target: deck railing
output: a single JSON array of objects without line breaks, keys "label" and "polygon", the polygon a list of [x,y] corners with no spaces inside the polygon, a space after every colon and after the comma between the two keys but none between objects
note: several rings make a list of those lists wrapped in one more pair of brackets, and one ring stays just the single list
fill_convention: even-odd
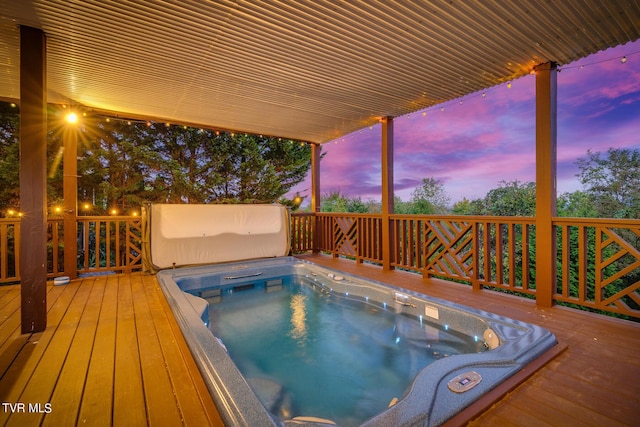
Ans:
[{"label": "deck railing", "polygon": [[[77,218],[77,257],[78,274],[110,272],[127,272],[141,269],[141,221],[139,217],[122,216],[118,217],[108,216],[86,216]],[[16,283],[20,281],[20,261],[19,257],[20,247],[20,219],[0,219],[0,283]],[[48,219],[47,224],[47,276],[51,278],[67,274],[64,270],[64,232],[62,219]]]},{"label": "deck railing", "polygon": [[640,318],[640,232],[640,220],[583,219],[579,218],[554,218],[554,225],[556,229],[558,265],[554,297],[555,300],[587,308],[607,311]]},{"label": "deck railing", "polygon": [[[536,241],[535,218],[518,217],[400,215],[389,215],[392,244],[388,251],[392,267],[421,273],[426,277],[436,277],[468,284],[477,289],[485,287],[516,292],[532,298],[536,298]],[[568,218],[554,218],[553,223],[556,233],[556,279],[553,289],[553,300],[576,307],[616,313],[640,319],[640,220],[628,220]],[[383,217],[377,214],[325,213],[293,213],[291,223],[291,246],[294,254],[314,250],[351,258],[358,262],[383,263],[382,231]],[[78,218],[78,274],[141,270],[141,221],[139,217],[108,217],[88,216]],[[19,283],[20,219],[0,219],[0,283]],[[64,275],[64,232],[62,219],[49,219],[48,224],[48,277]]]},{"label": "deck railing", "polygon": [[19,231],[20,223],[19,219],[0,219],[0,283],[9,283],[19,281],[19,273],[20,265],[18,256],[20,247],[19,236]]},{"label": "deck railing", "polygon": [[[436,277],[468,284],[477,289],[485,287],[515,292],[532,298],[536,298],[536,247],[535,218],[526,217],[389,215],[392,244],[389,253],[393,267],[422,273],[426,277]],[[553,300],[581,308],[616,313],[634,318],[640,318],[640,220],[630,220],[564,218],[554,218],[553,223],[556,233],[556,282],[553,287]],[[304,244],[292,248],[304,251],[312,249],[354,259],[358,262],[366,261],[383,264],[382,233],[383,221],[381,215],[338,213],[319,213],[314,216],[307,214],[294,214],[292,238],[302,234],[295,227],[304,227]]]}]

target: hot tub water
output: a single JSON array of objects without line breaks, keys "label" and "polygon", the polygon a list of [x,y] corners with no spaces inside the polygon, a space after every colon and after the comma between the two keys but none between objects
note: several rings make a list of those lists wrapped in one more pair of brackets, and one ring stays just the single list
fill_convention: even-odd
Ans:
[{"label": "hot tub water", "polygon": [[430,363],[451,355],[482,352],[487,347],[476,338],[442,328],[416,317],[396,313],[394,309],[342,293],[326,291],[326,287],[318,286],[314,279],[301,276],[287,276],[271,281],[282,284],[276,288],[259,283],[229,287],[209,307],[209,326],[215,336],[221,338],[234,362],[265,407],[275,415],[283,419],[309,415],[332,420],[343,426],[357,425],[386,409],[394,398],[400,398],[418,372]]}]

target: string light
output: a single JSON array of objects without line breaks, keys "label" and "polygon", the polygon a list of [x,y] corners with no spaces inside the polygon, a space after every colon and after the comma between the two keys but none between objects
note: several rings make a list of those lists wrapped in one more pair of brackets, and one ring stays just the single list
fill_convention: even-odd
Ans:
[{"label": "string light", "polygon": [[76,124],[78,121],[78,117],[76,113],[72,111],[73,112],[69,112],[65,117],[65,119],[68,123],[72,124]]},{"label": "string light", "polygon": [[622,64],[626,63],[629,57],[636,54],[640,53],[640,50],[628,53],[626,55],[610,58],[579,65],[562,67],[562,70],[575,68],[579,68],[581,71],[584,67],[612,61],[619,60]]},{"label": "string light", "polygon": [[[611,61],[618,61],[622,64],[626,63],[632,55],[640,54],[640,49],[639,51],[628,53],[625,55],[584,64],[570,66],[566,66],[561,68],[557,68],[557,72],[574,68],[581,70],[589,66]],[[501,86],[506,85],[507,90],[513,88],[512,81],[507,81],[507,82],[488,89],[480,93],[467,95],[464,98],[465,101],[477,96],[486,99],[487,97],[487,93]],[[443,113],[445,110],[445,106],[432,106],[433,107],[429,107],[422,111],[422,116],[426,117],[429,110],[437,108]],[[526,75],[534,76],[537,74],[534,68]],[[410,118],[411,114],[407,114],[401,118]],[[463,100],[457,100],[459,105],[463,104]],[[425,98],[426,93],[422,91],[421,96]],[[335,139],[333,143],[337,144],[339,140]],[[343,142],[345,139],[343,138],[339,141]],[[374,127],[369,126],[369,130]]]}]

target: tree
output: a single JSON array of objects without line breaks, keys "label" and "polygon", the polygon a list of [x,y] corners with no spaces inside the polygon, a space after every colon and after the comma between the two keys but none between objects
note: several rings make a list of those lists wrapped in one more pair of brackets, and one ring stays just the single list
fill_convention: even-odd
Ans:
[{"label": "tree", "polygon": [[19,114],[18,107],[14,104],[4,103],[0,103],[0,216],[5,213],[10,209],[17,209],[19,205],[19,146],[18,142],[19,126]]},{"label": "tree", "polygon": [[520,181],[516,180],[511,182],[501,181],[498,188],[493,189],[488,192],[484,201],[485,202],[486,214],[500,216],[534,216],[536,205],[536,186],[534,182],[521,183]]},{"label": "tree", "polygon": [[463,197],[463,200],[454,203],[452,210],[452,214],[459,215],[483,215],[486,210],[483,199],[479,199],[469,200]]},{"label": "tree", "polygon": [[341,194],[339,190],[335,190],[321,196],[321,212],[337,212],[360,213],[367,213],[369,208],[367,204],[362,201],[360,197],[351,197],[347,195]]},{"label": "tree", "polygon": [[448,211],[448,206],[450,199],[446,193],[442,181],[432,178],[423,178],[422,185],[416,188],[412,193],[413,212],[410,213],[421,214],[446,214]]},{"label": "tree", "polygon": [[294,186],[303,180],[310,167],[311,149],[309,145],[289,140],[251,135],[233,135],[226,133],[221,133],[211,140],[209,148],[209,156],[216,160],[208,171],[216,180],[209,185],[211,192],[209,201],[248,201],[271,202],[276,201],[285,194]]},{"label": "tree", "polygon": [[575,191],[570,193],[564,193],[557,198],[557,206],[558,216],[567,217],[578,217],[593,218],[599,216],[595,208],[595,202],[591,194],[581,191]]},{"label": "tree", "polygon": [[399,214],[404,214],[402,215],[410,214],[414,213],[414,206],[412,202],[410,201],[405,201],[401,200],[398,196],[394,196],[394,213]]},{"label": "tree", "polygon": [[578,159],[576,163],[581,172],[576,175],[585,187],[585,191],[593,198],[594,205],[599,217],[622,218],[640,218],[640,151],[617,148],[610,148],[604,157],[600,152],[587,151],[586,157]]}]

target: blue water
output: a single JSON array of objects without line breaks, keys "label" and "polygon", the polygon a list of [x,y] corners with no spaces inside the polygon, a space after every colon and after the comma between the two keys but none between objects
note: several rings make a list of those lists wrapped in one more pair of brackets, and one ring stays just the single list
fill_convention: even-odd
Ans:
[{"label": "blue water", "polygon": [[395,313],[392,308],[320,292],[307,279],[290,276],[283,279],[283,285],[267,290],[258,284],[255,288],[225,292],[220,303],[210,304],[210,329],[226,346],[230,356],[266,408],[275,415],[284,419],[300,416],[313,416],[332,420],[343,426],[357,425],[386,409],[394,397],[400,398],[418,372],[437,359],[456,354],[482,351],[482,345],[470,337],[441,329],[420,320]]}]

